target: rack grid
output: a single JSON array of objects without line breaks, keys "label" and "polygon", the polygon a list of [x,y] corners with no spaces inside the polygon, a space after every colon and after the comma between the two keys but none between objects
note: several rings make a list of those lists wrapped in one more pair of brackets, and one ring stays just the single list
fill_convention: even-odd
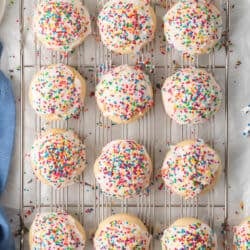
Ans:
[{"label": "rack grid", "polygon": [[[20,214],[21,230],[20,249],[28,249],[27,234],[24,229],[29,226],[36,212],[63,209],[76,216],[85,227],[89,238],[91,238],[100,221],[113,213],[128,212],[137,215],[147,226],[153,237],[151,249],[160,249],[160,236],[164,228],[170,225],[175,219],[185,216],[193,216],[204,220],[210,224],[218,234],[220,249],[230,249],[230,240],[228,234],[224,229],[228,219],[228,85],[229,53],[228,49],[230,18],[230,0],[218,0],[214,2],[221,10],[224,20],[224,47],[204,56],[188,57],[175,50],[163,41],[161,22],[162,17],[175,1],[170,0],[162,1],[152,0],[151,3],[155,10],[159,21],[155,40],[143,48],[139,55],[126,56],[116,55],[107,50],[98,39],[98,30],[95,22],[92,22],[92,33],[85,43],[78,48],[71,54],[66,56],[56,52],[51,52],[44,48],[33,38],[33,34],[29,31],[30,21],[28,17],[32,16],[35,6],[39,1],[19,0],[20,8],[20,59],[21,99],[20,112],[21,116],[20,139],[20,154],[22,159],[20,163]],[[169,145],[184,139],[198,138],[202,138],[219,152],[224,162],[224,170],[220,183],[210,192],[204,196],[187,201],[171,193],[162,186],[159,176],[159,169]],[[162,83],[165,77],[170,76],[177,68],[189,66],[204,68],[213,74],[220,84],[224,92],[224,104],[222,110],[206,124],[191,126],[180,126],[171,121],[165,114],[162,107],[158,82]],[[121,201],[103,194],[96,183],[92,171],[93,163],[104,145],[110,141],[119,138],[129,138],[134,139],[146,146],[154,164],[154,172],[152,178],[152,184],[147,192],[136,199],[125,199]],[[143,118],[133,124],[125,125],[115,125],[107,119],[103,117],[96,105],[92,94],[98,81],[99,76],[115,65],[136,63],[141,65],[150,76],[155,90],[155,107]],[[27,156],[33,141],[42,130],[50,127],[65,128],[73,128],[81,137],[87,146],[88,154],[88,166],[75,185],[59,190],[47,187],[40,183],[33,175]],[[35,115],[28,103],[27,92],[31,77],[43,66],[59,62],[65,63],[77,68],[88,80],[88,91],[85,106],[78,120],[60,121],[49,123]],[[82,2],[89,8],[91,14],[94,20],[105,1],[99,1],[86,0]],[[86,249],[93,249],[90,239]],[[27,216],[27,211],[31,211],[31,215]],[[220,235],[221,229],[225,233]]]}]

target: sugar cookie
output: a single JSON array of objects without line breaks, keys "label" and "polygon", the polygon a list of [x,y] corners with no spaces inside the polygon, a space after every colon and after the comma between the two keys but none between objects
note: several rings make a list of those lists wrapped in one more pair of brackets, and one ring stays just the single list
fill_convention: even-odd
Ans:
[{"label": "sugar cookie", "polygon": [[211,148],[202,141],[203,140],[197,139],[199,140],[189,140],[183,141],[171,147],[165,158],[161,171],[162,177],[166,185],[169,189],[175,193],[185,197],[186,198],[192,198],[213,188],[217,181],[220,175],[222,169],[221,165],[221,161],[217,153]]}]

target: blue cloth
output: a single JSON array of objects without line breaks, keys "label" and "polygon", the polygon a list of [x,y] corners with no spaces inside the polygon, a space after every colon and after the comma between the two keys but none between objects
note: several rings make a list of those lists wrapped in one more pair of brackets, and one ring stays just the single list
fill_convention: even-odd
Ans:
[{"label": "blue cloth", "polygon": [[0,209],[0,249],[3,250],[15,250],[14,240],[13,239],[11,230],[9,225],[8,220],[5,214],[3,209],[1,207]]},{"label": "blue cloth", "polygon": [[7,182],[9,171],[11,161],[15,132],[15,102],[10,82],[0,70],[0,195],[4,191]]},{"label": "blue cloth", "polygon": [[[0,71],[0,196],[5,189],[9,173],[10,166],[14,141],[15,131],[15,101],[12,89],[10,80]],[[15,249],[14,242],[9,224],[4,212],[2,208],[0,208],[0,250],[11,250]],[[2,45],[0,42],[0,57],[2,53]]]}]

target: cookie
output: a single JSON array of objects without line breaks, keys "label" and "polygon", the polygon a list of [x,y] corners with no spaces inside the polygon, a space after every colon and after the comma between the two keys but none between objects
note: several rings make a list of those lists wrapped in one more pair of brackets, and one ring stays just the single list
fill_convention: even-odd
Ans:
[{"label": "cookie", "polygon": [[199,140],[189,140],[183,141],[171,147],[165,158],[161,171],[162,177],[164,181],[166,186],[173,192],[186,198],[193,198],[213,188],[218,180],[222,169],[220,157],[218,155],[212,148],[205,144],[203,140],[197,139]]},{"label": "cookie", "polygon": [[192,218],[183,218],[176,221],[168,228],[164,230],[163,236],[161,240],[162,244],[162,249],[165,250],[187,249],[198,250],[202,249],[217,250],[217,238],[215,234],[211,228],[206,224],[198,219]]},{"label": "cookie", "polygon": [[149,250],[149,246],[151,238],[150,234],[149,234],[147,229],[143,223],[138,218],[128,214],[118,214],[111,216],[101,222],[95,234],[94,239],[94,247],[96,250],[111,249],[121,250],[126,249],[138,249]]},{"label": "cookie", "polygon": [[250,217],[248,217],[238,226],[234,228],[233,248],[235,250],[239,250],[239,249],[243,250],[247,250],[250,249]]},{"label": "cookie", "polygon": [[47,185],[52,186],[57,189],[62,188],[74,183],[76,177],[77,177],[84,171],[86,163],[86,154],[84,145],[76,134],[71,130],[55,129],[51,129],[47,131],[42,133],[35,141],[32,147],[30,155],[32,168],[37,178],[43,183]]},{"label": "cookie", "polygon": [[132,122],[138,119],[144,115],[154,104],[153,97],[153,91],[151,83],[148,76],[144,72],[138,68],[126,65],[122,65],[113,69],[107,73],[102,76],[96,88],[95,94],[98,106],[104,116],[107,117],[115,123],[119,124],[123,124]]},{"label": "cookie", "polygon": [[34,220],[30,229],[29,238],[30,249],[33,250],[39,249],[43,250],[48,249],[66,249],[83,250],[85,247],[86,238],[86,234],[84,229],[80,223],[74,218],[70,215],[65,212],[57,211],[59,212],[54,212],[37,214]]},{"label": "cookie", "polygon": [[211,52],[211,51],[221,38],[223,26],[222,25],[222,19],[219,10],[213,5],[211,1],[204,1],[186,0],[184,1],[178,1],[167,13],[164,17],[164,31],[166,39],[176,50],[181,51],[185,53],[192,54],[203,54]]},{"label": "cookie", "polygon": [[105,46],[110,50],[117,53],[124,54],[136,53],[144,46],[148,43],[153,40],[156,27],[156,16],[153,9],[149,4],[146,4],[144,0],[137,0],[133,1],[125,0],[115,1],[117,0],[111,0],[106,3],[103,8],[99,14],[98,19],[98,25],[101,39]]},{"label": "cookie", "polygon": [[220,86],[216,82],[212,75],[204,70],[192,68],[186,68],[179,70],[171,76],[167,78],[162,88],[162,97],[165,110],[168,115],[176,122],[181,125],[188,124],[196,124],[203,123],[208,120],[216,114],[219,110],[221,106],[222,98],[222,92]]},{"label": "cookie", "polygon": [[144,146],[143,146],[132,140],[116,140],[107,144],[102,150],[101,154],[96,161],[94,167],[94,171],[95,177],[101,188],[103,192],[121,199],[126,198],[134,197],[142,193],[149,185],[152,172],[152,163],[150,158]]},{"label": "cookie", "polygon": [[36,36],[39,41],[46,47],[52,50],[67,53],[71,51],[76,47],[79,46],[90,33],[91,31],[91,25],[90,16],[86,8],[82,4],[81,0],[76,0],[72,1],[68,0],[49,0],[47,1],[43,1],[39,4],[38,4],[34,14],[33,21],[33,29]]},{"label": "cookie", "polygon": [[78,118],[83,107],[86,93],[86,85],[85,80],[78,71],[71,67],[63,64],[54,64],[43,68],[35,75],[30,85],[29,92],[29,97],[30,103],[33,108],[38,115],[50,121],[55,120],[66,120],[72,118]]}]

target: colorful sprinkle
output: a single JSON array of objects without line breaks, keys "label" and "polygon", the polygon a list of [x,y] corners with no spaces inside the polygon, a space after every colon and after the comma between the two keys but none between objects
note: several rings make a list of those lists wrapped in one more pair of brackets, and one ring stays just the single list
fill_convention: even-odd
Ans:
[{"label": "colorful sprinkle", "polygon": [[57,64],[45,67],[39,72],[35,76],[30,86],[30,101],[32,106],[35,110],[38,115],[43,116],[49,120],[68,119],[73,117],[78,118],[84,103],[85,91],[85,81],[76,70],[66,65],[62,64]]},{"label": "colorful sprinkle", "polygon": [[204,250],[207,249],[216,249],[217,243],[216,236],[210,227],[204,223],[200,222],[196,222],[198,223],[193,223],[186,226],[172,226],[165,230],[162,239],[162,244],[166,249],[173,250],[196,249]]},{"label": "colorful sprinkle", "polygon": [[132,223],[130,218],[130,221],[125,218],[121,218],[125,215],[120,215],[121,219],[119,219],[119,215],[115,215],[113,218],[109,217],[107,222],[102,222],[94,238],[94,246],[96,250],[123,250],[125,249],[148,250],[151,238],[150,234],[146,230],[146,228],[142,228],[139,224],[136,224],[136,221]]},{"label": "colorful sprinkle", "polygon": [[34,31],[38,39],[47,47],[51,49],[58,50],[64,52],[69,52],[81,43],[91,31],[90,18],[89,14],[85,7],[82,5],[81,1],[71,1],[51,0],[43,1],[38,5],[34,15],[33,25]]},{"label": "colorful sprinkle", "polygon": [[222,92],[220,86],[217,84],[212,75],[203,70],[192,68],[186,68],[178,71],[174,74],[168,78],[166,80],[162,88],[162,96],[165,109],[167,114],[179,124],[195,124],[204,122],[211,118],[220,108],[222,100]]},{"label": "colorful sprinkle", "polygon": [[167,41],[174,46],[177,50],[185,52],[192,54],[200,54],[209,53],[216,44],[220,39],[222,35],[222,19],[219,10],[209,1],[198,1],[188,0],[186,1],[180,1],[171,8],[164,17],[164,30]]},{"label": "colorful sprinkle", "polygon": [[198,195],[207,188],[214,183],[219,173],[221,166],[221,162],[219,157],[215,151],[204,143],[202,140],[198,140],[194,141],[184,141],[174,146],[172,146],[165,159],[163,165],[161,172],[165,184],[171,191],[183,196],[186,198],[193,198]]},{"label": "colorful sprinkle", "polygon": [[249,137],[250,135],[250,122],[243,130],[242,134],[244,135],[242,136]]},{"label": "colorful sprinkle", "polygon": [[96,97],[99,108],[102,110],[104,116],[108,117],[115,122],[122,123],[126,123],[136,118],[141,116],[153,106],[153,92],[151,84],[148,76],[144,72],[137,68],[131,67],[127,65],[123,65],[113,69],[102,77],[99,83],[96,88]]},{"label": "colorful sprinkle", "polygon": [[32,241],[31,248],[34,249],[50,249],[79,250],[83,250],[85,247],[85,236],[81,231],[84,231],[82,227],[80,232],[79,225],[76,225],[75,219],[68,214],[64,212],[54,212],[52,213],[47,213],[37,214],[35,219],[31,227],[30,233],[31,235],[31,243]]},{"label": "colorful sprinkle", "polygon": [[131,140],[119,140],[111,142],[104,147],[100,156],[97,160],[95,164],[95,176],[102,190],[106,193],[114,196],[118,198],[128,198],[139,194],[148,187],[150,183],[150,179],[152,171],[152,165],[151,160],[149,156],[146,151],[145,147]]},{"label": "colorful sprinkle", "polygon": [[98,24],[102,42],[111,50],[118,53],[127,54],[133,51],[138,52],[141,48],[143,46],[154,38],[154,34],[156,26],[155,21],[155,15],[152,8],[142,0],[131,1],[123,0],[118,1],[116,0],[107,2],[99,14],[98,19]]},{"label": "colorful sprinkle", "polygon": [[31,154],[31,159],[33,170],[37,177],[47,184],[55,187],[56,188],[61,188],[73,183],[75,178],[82,173],[85,167],[86,161],[86,156],[85,147],[74,132],[70,130],[67,131],[63,130],[57,130],[51,129],[40,136],[34,143],[32,147]]},{"label": "colorful sprinkle", "polygon": [[250,104],[247,105],[249,106],[247,106],[242,109],[241,110],[242,113],[244,114],[248,114],[250,111]]},{"label": "colorful sprinkle", "polygon": [[234,241],[234,246],[238,249],[250,249],[250,218],[248,218],[245,222],[240,225],[241,226],[234,227],[234,238],[233,243]]}]

